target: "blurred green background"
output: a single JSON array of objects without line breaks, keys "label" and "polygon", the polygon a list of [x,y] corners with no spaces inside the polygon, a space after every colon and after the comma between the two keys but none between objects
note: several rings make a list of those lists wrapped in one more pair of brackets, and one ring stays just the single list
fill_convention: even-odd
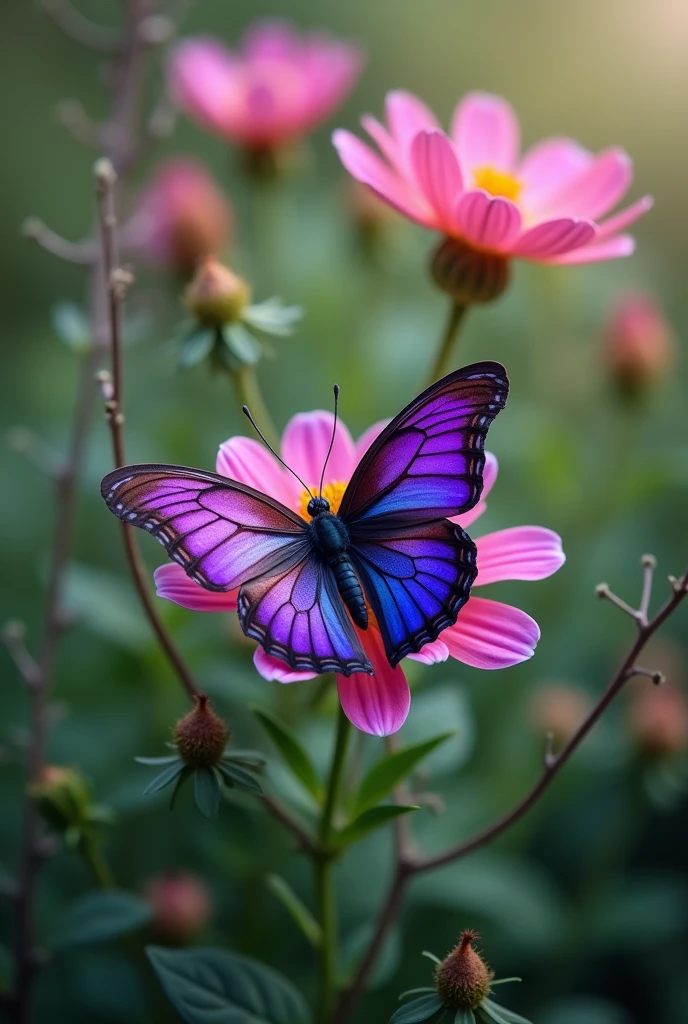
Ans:
[{"label": "blurred green background", "polygon": [[[518,110],[526,145],[548,134],[570,134],[592,149],[621,144],[635,159],[633,198],[652,192],[657,206],[632,229],[639,243],[632,259],[578,268],[518,266],[506,297],[468,316],[457,363],[488,357],[504,361],[512,381],[510,405],[489,434],[501,471],[477,533],[532,521],[560,532],[569,560],[546,582],[495,585],[488,594],[525,608],[542,626],[542,639],[532,662],[491,675],[450,662],[430,669],[409,666],[414,702],[401,739],[411,742],[454,726],[458,736],[429,759],[423,789],[440,794],[447,810],[436,816],[424,808],[413,820],[418,843],[436,850],[489,821],[525,791],[541,767],[543,690],[556,682],[597,696],[631,638],[631,624],[610,606],[597,604],[593,586],[603,579],[632,603],[638,601],[641,553],[658,555],[658,600],[667,574],[685,571],[688,462],[684,361],[634,407],[620,401],[605,370],[601,340],[609,310],[622,292],[637,287],[656,293],[680,341],[688,328],[686,291],[688,10],[683,0],[582,0],[578,4],[500,0],[259,3],[197,0],[182,32],[214,32],[231,44],[254,17],[278,15],[363,42],[368,66],[344,109],[310,141],[308,160],[278,196],[268,234],[234,153],[184,119],[139,175],[142,184],[161,155],[189,152],[206,160],[234,203],[238,222],[230,263],[252,278],[258,300],[274,289],[306,310],[302,326],[259,368],[265,396],[279,427],[296,411],[329,406],[333,379],[342,385],[341,414],[354,433],[395,412],[419,389],[447,311],[425,272],[432,236],[406,223],[393,223],[373,261],[360,246],[347,197],[348,182],[328,139],[331,127],[355,127],[361,112],[380,114],[386,90],[403,87],[419,94],[446,120],[461,94],[474,87],[502,93]],[[490,849],[416,883],[357,1021],[386,1021],[400,989],[428,983],[422,948],[444,954],[464,926],[481,930],[483,948],[498,974],[524,977],[503,1000],[539,1024],[631,1024],[688,1021],[688,844],[685,753],[651,758],[630,723],[631,698],[624,695],[552,790],[520,826]],[[308,870],[260,807],[241,796],[223,808],[219,824],[205,822],[186,798],[171,815],[164,800],[140,795],[148,777],[133,755],[159,754],[185,701],[139,613],[125,570],[117,528],[98,497],[98,480],[111,467],[107,432],[97,413],[81,488],[70,595],[78,620],[62,643],[55,688],[50,760],[82,768],[98,798],[118,811],[106,848],[120,884],[136,891],[162,870],[180,867],[197,875],[211,891],[213,914],[202,940],[259,956],[310,990],[313,955],[263,881],[277,870],[312,904]],[[20,239],[21,221],[36,214],[69,239],[85,237],[94,217],[92,153],[77,146],[55,120],[57,101],[77,96],[95,117],[106,110],[95,57],[66,40],[34,2],[5,0],[0,15],[1,121],[0,212],[3,252],[1,408],[4,434],[27,425],[57,451],[64,449],[77,363],[53,332],[50,312],[59,300],[84,301],[84,276]],[[141,336],[127,349],[127,441],[130,461],[168,461],[212,468],[218,443],[244,428],[226,379],[178,371],[168,340],[180,315],[177,283],[139,267],[131,301]],[[290,720],[323,768],[331,740],[333,703],[311,710],[315,682],[282,689],[256,676],[250,653],[225,618],[161,608],[195,672],[231,723],[238,745],[269,748],[246,707],[252,701]],[[52,507],[51,485],[30,462],[4,444],[2,619],[24,619],[32,643],[39,633]],[[115,944],[59,956],[42,974],[37,991],[38,1020],[112,1022],[149,1021],[139,975]],[[358,848],[338,870],[343,944],[352,962],[390,875],[390,837],[381,833]],[[0,861],[11,872],[16,861],[26,702],[10,660],[3,651]],[[63,852],[47,863],[40,886],[39,931],[46,941],[72,899],[92,884],[75,855]],[[679,613],[645,662],[670,667],[673,684],[686,688],[685,614]],[[117,4],[83,0],[81,10],[107,23],[116,19]],[[273,756],[268,784],[298,801]],[[380,756],[380,740],[360,739],[361,757]],[[158,546],[142,541],[151,567],[161,562]],[[161,88],[160,66],[151,70],[151,96]],[[10,943],[10,913],[3,907],[4,943]]]}]

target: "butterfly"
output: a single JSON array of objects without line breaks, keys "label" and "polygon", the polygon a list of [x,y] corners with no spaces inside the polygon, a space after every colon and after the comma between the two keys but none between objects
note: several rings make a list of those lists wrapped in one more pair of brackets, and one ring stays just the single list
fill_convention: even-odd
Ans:
[{"label": "butterfly", "polygon": [[[192,580],[211,591],[238,590],[237,609],[242,630],[272,655],[300,671],[374,674],[354,628],[367,629],[371,611],[382,636],[387,659],[393,668],[408,653],[417,652],[455,622],[476,577],[476,546],[462,528],[448,519],[469,511],[479,500],[483,487],[484,443],[490,424],[506,403],[509,384],[503,365],[485,360],[452,372],[421,393],[386,426],[363,456],[347,486],[336,515],[322,496],[326,459],[318,493],[309,490],[308,520],[252,487],[209,472],[170,465],[131,465],[113,471],[102,480],[101,493],[108,507],[120,520],[153,534]],[[330,452],[335,438],[338,390],[335,385],[335,421]]]}]

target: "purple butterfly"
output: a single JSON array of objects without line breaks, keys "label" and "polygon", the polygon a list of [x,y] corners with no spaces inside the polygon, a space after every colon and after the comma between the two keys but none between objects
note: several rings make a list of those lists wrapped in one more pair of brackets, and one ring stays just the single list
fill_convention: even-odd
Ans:
[{"label": "purple butterfly", "polygon": [[504,368],[496,362],[480,362],[455,371],[429,387],[388,424],[363,456],[347,487],[336,515],[321,494],[312,494],[308,506],[309,521],[252,487],[206,471],[156,464],[123,467],[105,476],[100,490],[110,510],[123,521],[151,532],[194,581],[211,591],[238,590],[238,613],[243,632],[296,671],[374,674],[353,627],[366,630],[370,608],[376,619],[391,667],[435,638],[446,628],[453,625],[477,575],[475,544],[450,518],[466,512],[478,502],[483,487],[484,441],[491,422],[507,402],[508,382]]}]

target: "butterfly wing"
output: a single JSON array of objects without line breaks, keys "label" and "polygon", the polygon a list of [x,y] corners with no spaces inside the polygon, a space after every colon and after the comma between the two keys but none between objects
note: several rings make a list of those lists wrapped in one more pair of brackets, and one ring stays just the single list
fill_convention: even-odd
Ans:
[{"label": "butterfly wing", "polygon": [[388,424],[363,457],[346,489],[339,511],[350,530],[371,527],[384,518],[386,528],[394,522],[401,526],[455,516],[472,508],[481,495],[485,436],[494,418],[504,406],[508,393],[508,380],[503,365],[493,362],[480,362],[455,371],[434,384],[419,396]]},{"label": "butterfly wing", "polygon": [[418,651],[456,621],[459,611],[466,601],[477,574],[475,545],[459,526],[443,518],[433,522],[385,530],[381,525],[375,535],[357,537],[349,549],[349,554],[379,625],[389,662],[394,667],[406,655]]},{"label": "butterfly wing", "polygon": [[319,673],[334,671],[346,676],[356,672],[373,673],[372,666],[364,654],[337,590],[332,570],[313,553],[274,576],[249,582],[241,588],[238,598],[238,612],[242,628],[246,634],[259,642],[266,652],[286,662],[292,669]]},{"label": "butterfly wing", "polygon": [[189,577],[207,589],[215,591],[231,590],[257,577],[273,573],[299,562],[312,550],[304,521],[280,503],[245,485],[212,473],[174,466],[140,465],[121,468],[105,477],[101,486],[101,493],[110,510],[127,524],[144,529],[161,542],[170,557],[180,564]]}]

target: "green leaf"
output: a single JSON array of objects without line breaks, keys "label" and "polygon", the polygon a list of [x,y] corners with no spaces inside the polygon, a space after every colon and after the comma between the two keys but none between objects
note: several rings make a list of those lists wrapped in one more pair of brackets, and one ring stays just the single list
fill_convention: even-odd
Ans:
[{"label": "green leaf", "polygon": [[346,845],[358,841],[371,832],[388,823],[401,815],[420,809],[418,805],[401,805],[391,804],[370,809],[364,812],[342,830],[337,833],[337,845]]},{"label": "green leaf", "polygon": [[174,787],[170,798],[169,809],[173,810],[179,794],[183,786],[189,777],[193,773],[193,769],[186,764],[178,777]]},{"label": "green leaf", "polygon": [[363,811],[376,805],[389,794],[394,787],[412,772],[415,767],[438,746],[454,734],[446,733],[429,740],[395,752],[384,758],[371,768],[363,780],[355,799],[355,813],[359,814]]},{"label": "green leaf", "polygon": [[138,763],[146,765],[162,765],[171,764],[174,762],[179,761],[179,756],[177,754],[158,757],[151,757],[137,756],[133,759]]},{"label": "green leaf", "polygon": [[226,762],[220,762],[217,767],[227,782],[231,786],[238,786],[262,796],[263,791],[260,785],[253,775],[232,763]]},{"label": "green leaf", "polygon": [[141,927],[151,919],[151,906],[143,899],[130,893],[115,891],[95,891],[86,894],[71,905],[59,923],[51,944],[53,950],[105,942],[129,933]]},{"label": "green leaf", "polygon": [[182,343],[179,358],[179,363],[182,368],[189,369],[203,361],[211,352],[215,343],[216,335],[215,329],[201,326],[185,337]]},{"label": "green leaf", "polygon": [[194,768],[194,795],[197,806],[203,815],[210,819],[217,818],[221,802],[221,791],[218,777],[213,769],[204,767]]},{"label": "green leaf", "polygon": [[399,1008],[390,1019],[389,1024],[419,1024],[434,1015],[444,1005],[438,995],[434,994],[421,997],[408,1003],[404,1006]]},{"label": "green leaf", "polygon": [[498,1024],[532,1024],[529,1020],[486,998],[480,1005],[480,1009]]},{"label": "green leaf", "polygon": [[169,765],[166,769],[152,779],[144,790],[144,796],[157,792],[172,782],[184,769],[185,765],[179,758],[175,758],[174,763]]},{"label": "green leaf", "polygon": [[259,962],[221,949],[203,948],[188,950],[171,950],[158,947],[147,947],[147,953],[168,998],[186,1024],[308,1024],[309,1012],[300,994],[287,978]]},{"label": "green leaf", "polygon": [[261,345],[241,323],[236,322],[225,326],[222,330],[222,336],[225,344],[235,359],[242,365],[254,365],[259,361],[262,355]]},{"label": "green leaf", "polygon": [[51,317],[54,330],[62,342],[75,354],[82,356],[90,351],[92,344],[92,338],[91,329],[87,318],[82,310],[73,302],[65,301],[56,304],[51,311]]},{"label": "green leaf", "polygon": [[269,712],[253,707],[252,710],[270,736],[282,757],[293,773],[297,777],[312,796],[319,802],[321,796],[321,786],[314,767],[308,755],[294,734]]},{"label": "green leaf", "polygon": [[322,943],[322,929],[309,910],[289,885],[285,879],[275,874],[271,874],[266,879],[267,886],[270,890],[282,904],[313,947],[318,949]]}]

